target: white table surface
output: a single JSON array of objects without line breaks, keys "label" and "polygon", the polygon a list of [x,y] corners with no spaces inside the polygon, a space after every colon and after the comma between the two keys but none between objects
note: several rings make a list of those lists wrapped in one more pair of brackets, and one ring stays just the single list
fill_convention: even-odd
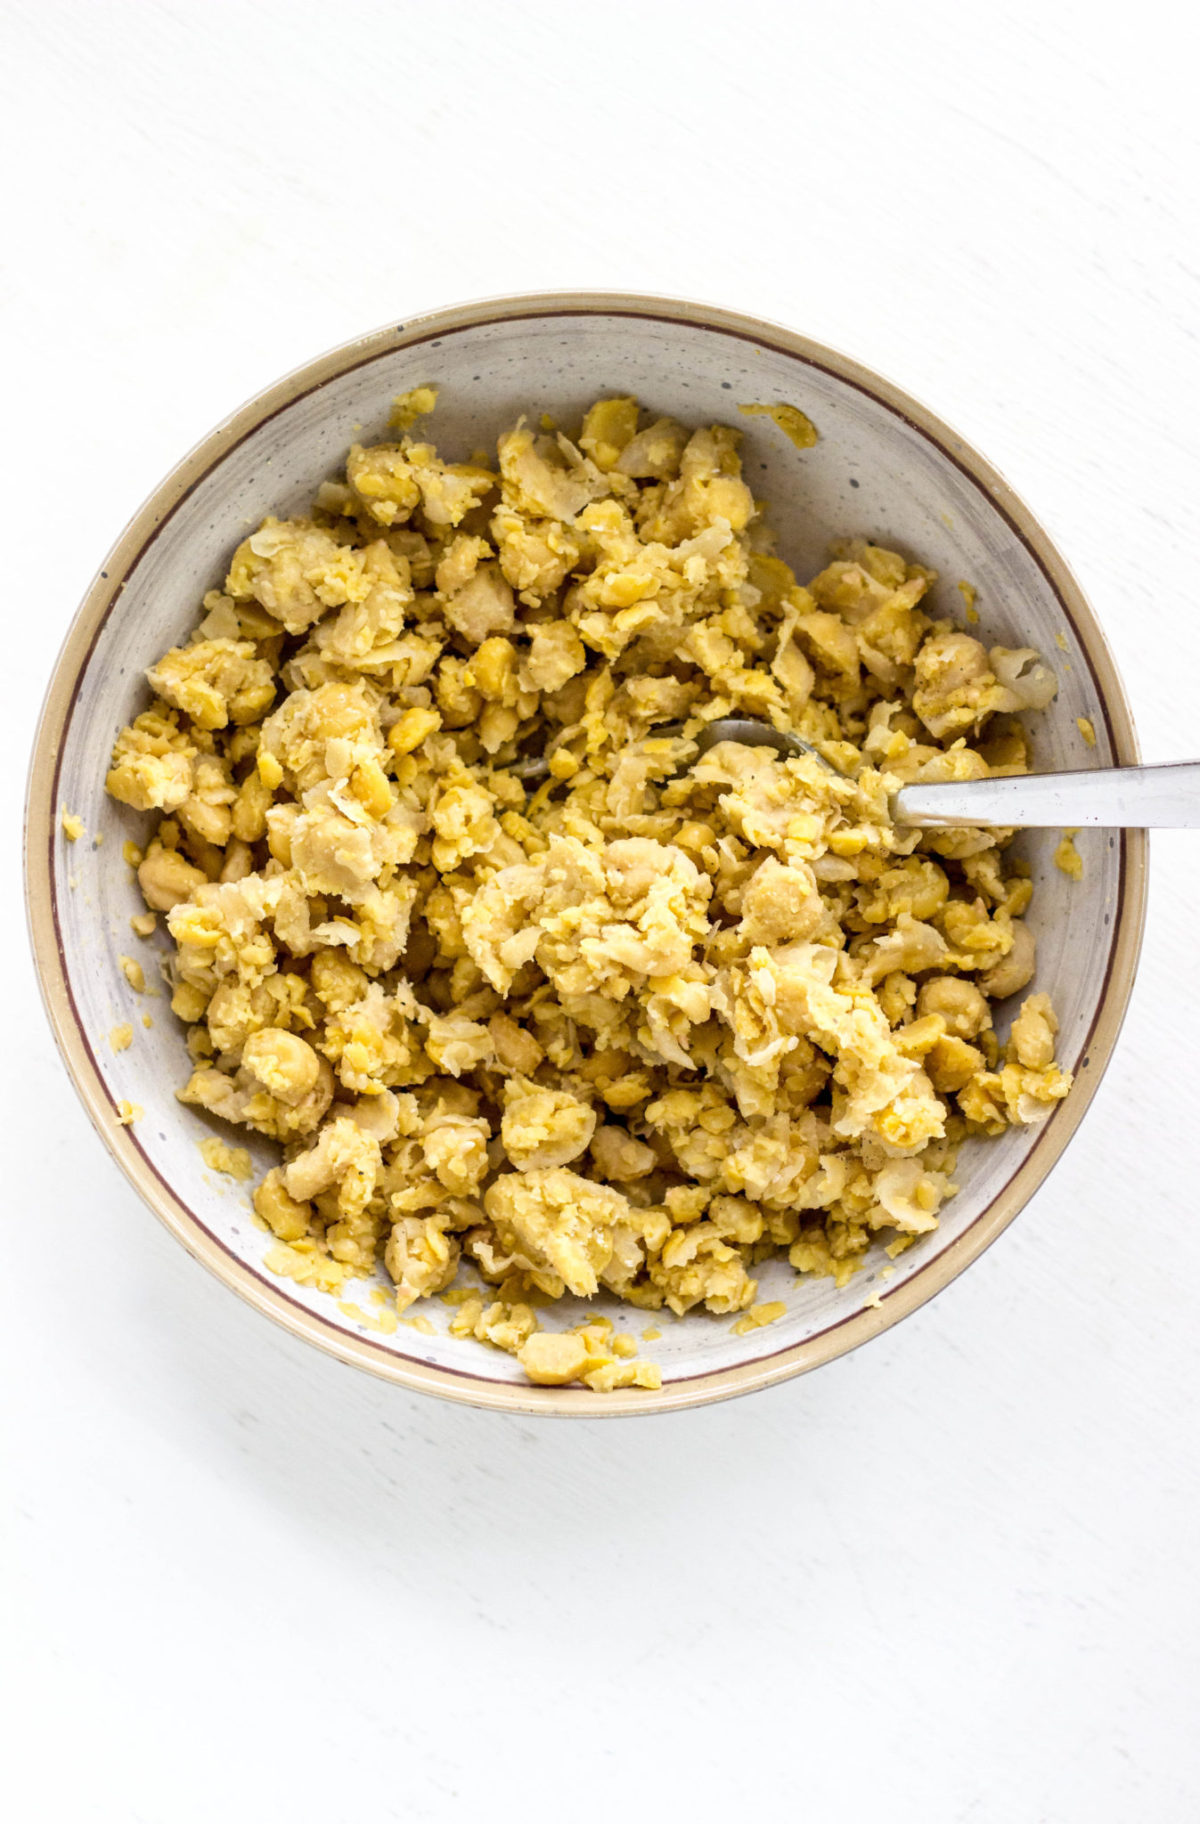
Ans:
[{"label": "white table surface", "polygon": [[77,600],[112,536],[165,469],[226,410],[308,355],[403,312],[502,290],[599,286],[693,294],[787,321],[893,375],[976,441],[1035,506],[1080,574],[1117,650],[1149,759],[1200,754],[1200,389],[1195,26],[1176,7],[1039,4],[560,5],[66,4],[15,0],[0,20],[4,148],[5,548],[5,1210],[0,1337],[7,1422],[0,1804],[15,1824],[488,1818],[757,1816],[897,1824],[1192,1824],[1200,1815],[1198,976],[1199,835],[1155,837],[1146,954],[1118,1056],[1070,1153],[1020,1221],[960,1282],[867,1350],[771,1392],[717,1408],[618,1424],[511,1421],[406,1395],[326,1360],[253,1314],[191,1262],[142,1208],[86,1124],[50,1043],[27,960],[15,862],[22,773],[43,683]]}]

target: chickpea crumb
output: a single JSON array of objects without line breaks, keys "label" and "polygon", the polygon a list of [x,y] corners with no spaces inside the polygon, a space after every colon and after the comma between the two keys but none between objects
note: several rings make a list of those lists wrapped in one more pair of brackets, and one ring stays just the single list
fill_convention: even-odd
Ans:
[{"label": "chickpea crumb", "polygon": [[130,1126],[144,1117],[144,1111],[141,1106],[126,1099],[121,1099],[118,1104],[118,1123],[123,1126]]},{"label": "chickpea crumb", "polygon": [[1070,829],[1064,831],[1052,857],[1056,867],[1074,881],[1082,880],[1084,869],[1083,862],[1073,840],[1078,830]]},{"label": "chickpea crumb", "polygon": [[135,992],[140,994],[145,992],[146,986],[144,970],[140,962],[133,958],[126,955],[119,955],[118,964],[125,979]]},{"label": "chickpea crumb", "polygon": [[113,1026],[108,1035],[110,1048],[115,1055],[126,1050],[132,1045],[134,1035],[132,1025],[123,1021]]},{"label": "chickpea crumb", "polygon": [[1086,744],[1090,748],[1094,748],[1098,742],[1094,725],[1090,718],[1084,716],[1080,716],[1075,719],[1077,727]]},{"label": "chickpea crumb", "polygon": [[786,1315],[787,1305],[782,1301],[771,1301],[753,1305],[732,1327],[732,1333],[741,1336],[772,1323]]},{"label": "chickpea crumb", "polygon": [[394,1334],[401,1321],[394,1308],[387,1307],[369,1312],[352,1301],[338,1300],[338,1308],[342,1314],[369,1331],[380,1334]]},{"label": "chickpea crumb", "polygon": [[199,1150],[209,1169],[240,1182],[249,1181],[255,1173],[252,1158],[247,1148],[231,1147],[217,1136],[210,1136],[199,1142]]},{"label": "chickpea crumb", "polygon": [[437,403],[439,390],[436,386],[423,385],[397,396],[393,399],[388,421],[390,428],[399,432],[407,432],[419,418],[433,412]]},{"label": "chickpea crumb", "polygon": [[580,1378],[588,1362],[588,1350],[583,1338],[569,1333],[538,1332],[526,1340],[518,1354],[518,1358],[529,1379],[540,1385],[562,1385]]},{"label": "chickpea crumb", "polygon": [[738,406],[739,412],[747,416],[765,416],[771,419],[798,450],[805,450],[814,446],[818,440],[818,431],[807,415],[796,406],[784,403],[777,403],[773,405],[755,404],[742,404]]}]

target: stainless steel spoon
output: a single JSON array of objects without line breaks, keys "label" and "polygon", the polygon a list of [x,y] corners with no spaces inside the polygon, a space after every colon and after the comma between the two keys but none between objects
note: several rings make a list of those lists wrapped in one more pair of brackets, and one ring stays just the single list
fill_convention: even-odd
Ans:
[{"label": "stainless steel spoon", "polygon": [[[1093,769],[1042,774],[1010,775],[945,784],[909,784],[900,788],[891,801],[894,822],[912,827],[1200,828],[1200,761],[1137,767]],[[724,718],[713,721],[695,738],[696,758],[723,741],[770,747],[784,755],[810,754],[829,765],[809,742],[753,718]],[[548,760],[540,757],[519,761],[509,770],[531,784],[548,777]],[[683,735],[683,723],[663,724],[652,732],[660,738]]]}]

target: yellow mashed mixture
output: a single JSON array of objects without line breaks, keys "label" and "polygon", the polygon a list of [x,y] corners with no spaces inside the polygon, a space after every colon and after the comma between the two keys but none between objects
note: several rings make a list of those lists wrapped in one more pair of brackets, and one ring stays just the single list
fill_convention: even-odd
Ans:
[{"label": "yellow mashed mixture", "polygon": [[[1032,651],[991,648],[928,610],[932,571],[857,538],[804,586],[778,556],[740,467],[736,430],[640,420],[633,398],[592,405],[574,442],[518,424],[499,438],[496,461],[448,462],[410,430],[436,397],[422,388],[396,403],[396,441],[349,450],[344,478],[321,485],[307,517],[265,521],[234,553],[224,588],[206,595],[195,631],[147,671],[154,701],[118,736],[106,785],[116,799],[158,820],[136,869],[147,908],[170,928],[173,999],[193,1066],[181,1100],[279,1143],[279,1159],[254,1192],[276,1270],[333,1292],[384,1264],[399,1314],[438,1293],[454,1308],[451,1331],[512,1351],[535,1382],[655,1386],[659,1371],[606,1322],[547,1329],[538,1313],[564,1295],[610,1294],[646,1311],[746,1314],[742,1330],[779,1315],[757,1301],[756,1265],[771,1255],[844,1284],[880,1234],[893,1254],[936,1226],[962,1138],[1042,1119],[1070,1087],[1054,1058],[1057,1021],[1044,993],[1026,999],[1001,1045],[992,1006],[1029,985],[1036,965],[1027,870],[1005,857],[1010,832],[894,828],[888,802],[899,784],[1024,771],[1030,747],[1015,712],[1045,705],[1055,685]],[[724,742],[696,760],[692,736],[731,713],[802,733],[833,765]],[[513,763],[544,752],[551,777],[527,788]],[[451,1286],[466,1260],[484,1286]]]}]

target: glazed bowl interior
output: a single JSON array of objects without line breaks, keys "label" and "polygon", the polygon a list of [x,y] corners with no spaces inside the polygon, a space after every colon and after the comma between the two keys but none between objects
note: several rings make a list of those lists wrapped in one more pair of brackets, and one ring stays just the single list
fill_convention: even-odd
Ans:
[{"label": "glazed bowl interior", "polygon": [[[728,314],[660,300],[564,299],[477,305],[382,331],[316,362],[246,408],[189,457],[130,528],[80,613],[51,690],[31,788],[29,874],[33,930],[49,1007],[69,1065],[98,1127],[140,1190],[191,1250],[262,1309],[339,1355],[406,1383],[484,1404],[573,1412],[648,1410],[723,1396],[811,1366],[876,1333],[962,1269],[1026,1201],[1075,1127],[1119,1026],[1140,934],[1143,839],[1085,830],[1077,839],[1085,874],[1077,884],[1053,866],[1054,832],[1021,838],[1037,884],[1030,918],[1040,946],[1036,988],[1050,991],[1061,1022],[1059,1059],[1078,1074],[1077,1088],[1046,1124],[966,1147],[939,1228],[891,1263],[879,1245],[848,1285],[798,1278],[783,1261],[761,1267],[759,1299],[784,1299],[788,1314],[769,1327],[739,1337],[726,1317],[661,1318],[662,1338],[644,1348],[663,1368],[662,1395],[531,1389],[511,1357],[446,1334],[451,1311],[435,1300],[428,1308],[435,1333],[376,1334],[326,1295],[275,1278],[261,1263],[271,1240],[252,1221],[246,1187],[210,1173],[197,1146],[216,1126],[174,1098],[187,1070],[182,1031],[163,999],[138,1000],[122,978],[117,957],[139,948],[128,919],[143,908],[121,844],[146,839],[149,821],[107,798],[102,787],[114,735],[150,698],[143,669],[194,626],[201,594],[221,582],[233,547],[264,514],[304,510],[319,480],[337,471],[350,441],[384,437],[391,396],[425,382],[441,388],[431,432],[441,450],[462,458],[518,417],[547,410],[568,429],[597,395],[634,392],[649,410],[691,423],[730,420],[744,432],[745,475],[768,506],[780,550],[803,578],[823,565],[833,539],[862,533],[938,569],[933,612],[963,620],[962,578],[978,588],[979,631],[988,643],[1037,646],[1058,671],[1059,693],[1049,711],[1029,718],[1038,768],[1103,766],[1136,757],[1128,710],[1098,628],[1046,537],[993,473],[943,426],[875,376],[789,333]],[[801,452],[765,417],[738,417],[739,402],[798,404],[820,429],[818,445]],[[604,1298],[593,1302],[621,1327],[643,1328],[649,1317]],[[88,837],[70,845],[56,831],[62,806],[82,816]],[[132,1047],[114,1055],[106,1035],[126,1019],[136,1028]],[[114,1108],[124,1098],[145,1110],[132,1129],[119,1126]],[[257,1166],[266,1169],[274,1149],[250,1138]],[[1096,728],[1093,749],[1077,727],[1082,716]],[[366,1308],[363,1289],[345,1295]]]}]

